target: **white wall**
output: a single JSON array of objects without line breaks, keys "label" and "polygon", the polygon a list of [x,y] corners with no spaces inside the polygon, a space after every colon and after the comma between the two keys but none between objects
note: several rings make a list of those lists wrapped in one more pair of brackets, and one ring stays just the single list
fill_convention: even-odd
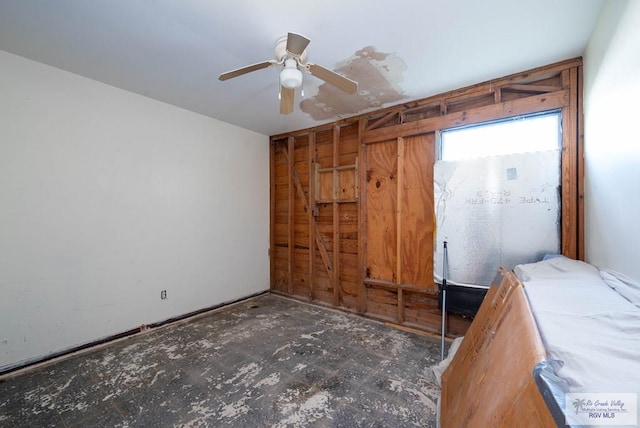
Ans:
[{"label": "white wall", "polygon": [[[267,290],[269,285],[269,150],[268,137],[0,51],[0,369],[140,326]],[[161,300],[161,290],[167,290],[167,300]]]},{"label": "white wall", "polygon": [[586,259],[597,266],[612,268],[640,282],[640,166],[640,110],[638,106],[640,101],[640,1],[606,1],[601,14],[584,56],[585,96],[585,172]]}]

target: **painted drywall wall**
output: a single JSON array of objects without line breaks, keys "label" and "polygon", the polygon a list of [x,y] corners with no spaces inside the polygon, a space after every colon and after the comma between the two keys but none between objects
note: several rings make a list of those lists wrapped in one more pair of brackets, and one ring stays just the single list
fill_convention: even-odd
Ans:
[{"label": "painted drywall wall", "polygon": [[638,101],[640,94],[640,1],[607,1],[604,6],[584,55],[585,133],[585,233],[587,261],[601,268],[611,268],[624,274],[640,282],[640,221],[640,139],[638,135]]},{"label": "painted drywall wall", "polygon": [[268,137],[10,54],[0,50],[0,370],[120,332],[267,290],[269,285],[269,162]]}]

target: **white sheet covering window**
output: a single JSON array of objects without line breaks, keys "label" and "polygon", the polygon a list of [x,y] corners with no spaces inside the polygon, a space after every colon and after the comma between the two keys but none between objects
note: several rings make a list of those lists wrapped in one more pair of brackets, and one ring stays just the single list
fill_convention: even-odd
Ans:
[{"label": "white sheet covering window", "polygon": [[434,190],[437,224],[437,243],[434,261],[435,277],[442,277],[442,244],[445,239],[448,243],[449,280],[453,282],[482,285],[490,285],[496,274],[499,265],[511,270],[515,265],[540,260],[545,253],[558,253],[560,246],[560,150],[516,154],[461,161],[437,161],[434,170]]}]

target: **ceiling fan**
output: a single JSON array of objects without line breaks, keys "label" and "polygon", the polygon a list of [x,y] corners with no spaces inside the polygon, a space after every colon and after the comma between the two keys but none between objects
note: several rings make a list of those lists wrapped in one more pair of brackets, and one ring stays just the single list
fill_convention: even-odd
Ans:
[{"label": "ceiling fan", "polygon": [[358,83],[329,69],[310,62],[306,62],[307,54],[306,49],[311,40],[299,34],[289,32],[287,36],[280,37],[276,42],[275,51],[275,60],[268,60],[223,73],[219,76],[219,80],[223,81],[233,78],[274,65],[279,65],[283,67],[280,73],[280,114],[287,114],[293,111],[295,89],[302,85],[302,76],[301,69],[350,94],[357,92]]}]

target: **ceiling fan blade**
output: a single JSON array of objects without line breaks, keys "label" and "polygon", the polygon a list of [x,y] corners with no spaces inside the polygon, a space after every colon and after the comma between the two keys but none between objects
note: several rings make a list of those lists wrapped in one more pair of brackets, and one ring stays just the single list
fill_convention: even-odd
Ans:
[{"label": "ceiling fan blade", "polygon": [[276,61],[270,60],[254,64],[237,69],[220,74],[219,80],[224,81],[233,78],[255,71],[266,68],[272,65],[277,63]]},{"label": "ceiling fan blade", "polygon": [[354,94],[357,90],[358,86],[357,82],[347,78],[331,70],[316,64],[311,63],[307,63],[307,68],[310,73],[311,74],[325,81],[350,94]]},{"label": "ceiling fan blade", "polygon": [[298,34],[289,32],[287,38],[286,51],[290,54],[299,57],[304,51],[310,42],[310,40],[303,36]]},{"label": "ceiling fan blade", "polygon": [[295,89],[292,89],[281,86],[280,93],[280,114],[288,114],[292,112],[294,105],[294,101]]}]

